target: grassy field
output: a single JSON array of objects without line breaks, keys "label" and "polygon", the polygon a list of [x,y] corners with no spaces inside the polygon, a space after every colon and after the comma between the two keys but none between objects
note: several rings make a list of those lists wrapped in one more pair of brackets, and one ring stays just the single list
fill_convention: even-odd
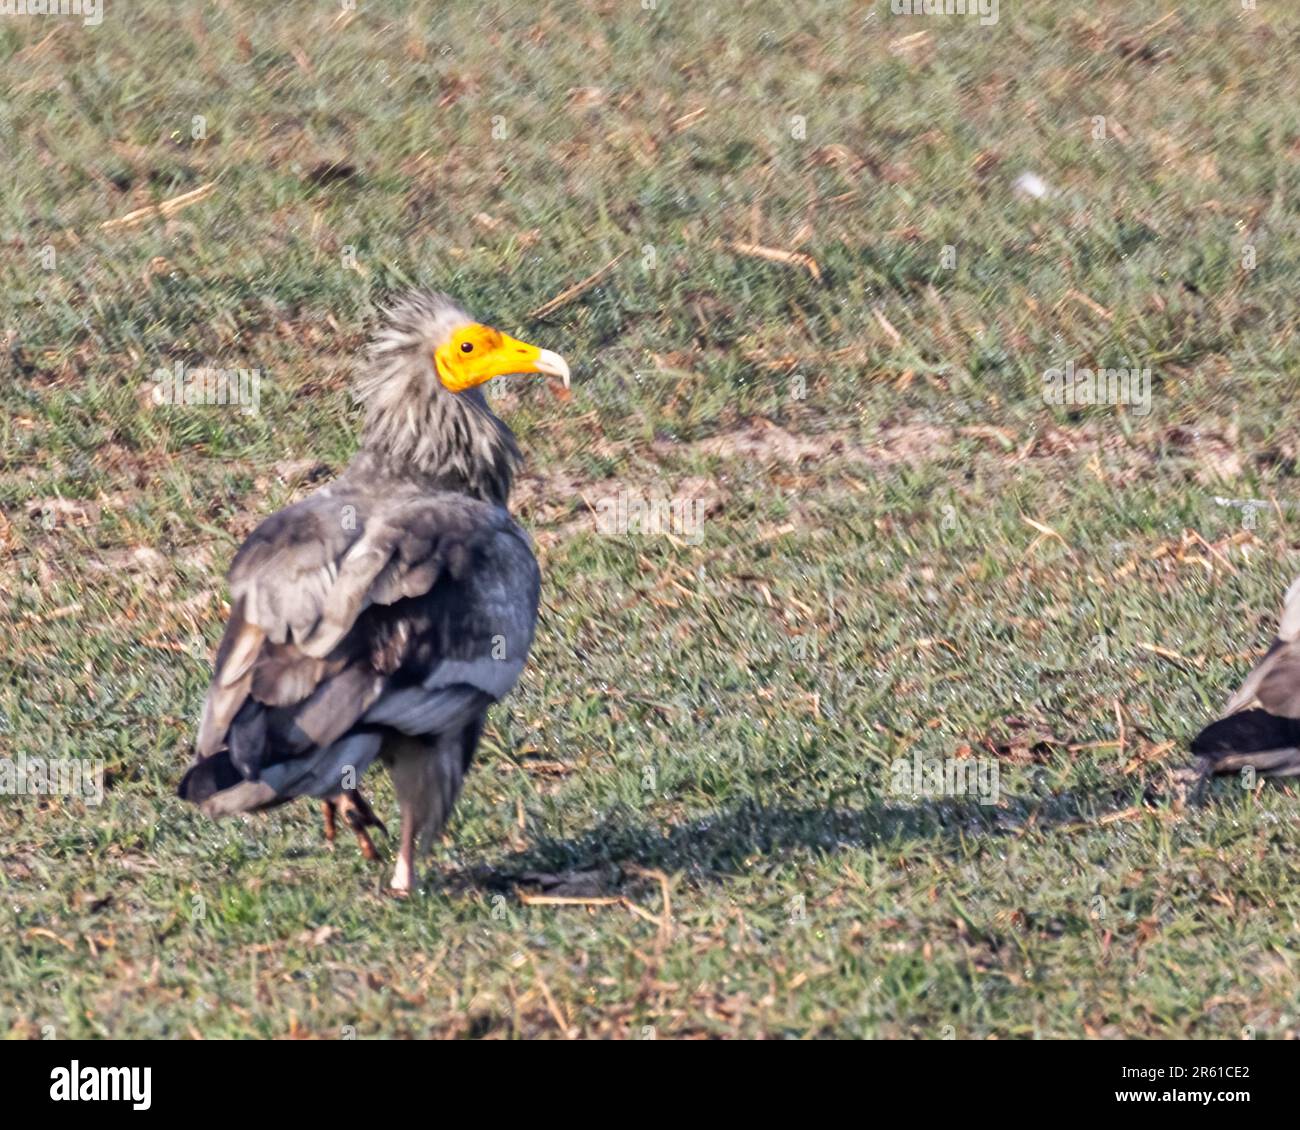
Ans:
[{"label": "grassy field", "polygon": [[[70,18],[0,16],[0,332],[0,754],[104,760],[104,802],[0,796],[0,1033],[15,1037],[235,1036],[1294,1037],[1300,1029],[1296,789],[1217,782],[1197,804],[1170,786],[1169,772],[1266,643],[1300,546],[1296,528],[1300,125],[1294,82],[1300,15],[1270,2],[1005,4],[997,22],[891,14],[889,3],[450,3],[437,19],[392,2],[108,4],[99,27]],[[483,320],[565,354],[575,369],[574,399],[562,404],[538,382],[500,382],[494,398],[529,457],[514,505],[543,559],[544,610],[530,667],[492,725],[422,897],[394,902],[349,841],[327,850],[313,804],[215,825],[175,798],[224,615],[224,573],[239,542],[261,519],[345,465],[359,427],[347,384],[380,300],[415,283],[451,291]],[[152,374],[177,363],[261,370],[261,411],[153,405]],[[1152,410],[1046,404],[1043,372],[1066,364],[1149,367]],[[593,514],[619,493],[698,506],[699,533],[604,533]],[[928,796],[899,785],[898,764],[920,757],[997,772],[997,795]],[[612,262],[596,282],[540,318],[530,312]],[[386,775],[368,777],[379,813],[397,815]]]}]

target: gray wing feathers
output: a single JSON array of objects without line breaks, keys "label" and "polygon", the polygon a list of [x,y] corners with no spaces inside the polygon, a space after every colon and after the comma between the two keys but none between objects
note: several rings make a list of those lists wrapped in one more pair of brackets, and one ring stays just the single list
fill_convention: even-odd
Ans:
[{"label": "gray wing feathers", "polygon": [[258,780],[274,790],[276,796],[327,796],[338,792],[346,771],[350,770],[357,781],[379,753],[382,740],[378,733],[359,733],[335,742],[308,758],[298,758],[269,766],[262,771]]},{"label": "gray wing feathers", "polygon": [[1290,585],[1284,597],[1283,606],[1283,612],[1279,622],[1278,637],[1288,642],[1292,642],[1300,638],[1300,576]]},{"label": "gray wing feathers", "polygon": [[364,722],[385,724],[412,735],[428,734],[462,724],[461,711],[481,708],[482,695],[498,700],[510,691],[522,671],[533,639],[539,590],[539,576],[533,555],[521,536],[510,529],[497,532],[488,546],[492,568],[476,571],[465,580],[466,600],[476,615],[466,618],[458,638],[428,666],[417,685],[386,691],[365,715]]},{"label": "gray wing feathers", "polygon": [[[195,748],[201,760],[224,748],[246,781],[269,787],[278,797],[338,789],[338,768],[348,764],[360,771],[377,754],[379,737],[372,731],[352,732],[357,726],[386,726],[419,736],[464,723],[489,700],[503,697],[519,677],[533,636],[540,579],[528,541],[503,508],[455,494],[420,495],[407,490],[376,500],[337,483],[264,521],[238,552],[230,573],[232,615],[220,646]],[[266,803],[263,791],[239,788],[246,795],[230,804]],[[268,761],[268,742],[280,751]]]},{"label": "gray wing feathers", "polygon": [[458,685],[431,690],[421,687],[406,688],[387,694],[367,712],[364,719],[366,723],[386,725],[412,736],[432,734],[462,729],[483,707],[483,692],[471,685]]},{"label": "gray wing feathers", "polygon": [[1205,727],[1192,741],[1191,750],[1199,758],[1195,772],[1201,777],[1210,773],[1226,773],[1249,768],[1261,774],[1283,777],[1300,774],[1300,655],[1300,580],[1288,588],[1277,634],[1263,659],[1256,665],[1227,704],[1224,716]]},{"label": "gray wing feathers", "polygon": [[1300,578],[1296,578],[1287,591],[1276,637],[1265,656],[1246,678],[1241,687],[1228,701],[1224,714],[1231,714],[1258,705],[1269,712],[1283,717],[1300,719],[1300,607]]}]

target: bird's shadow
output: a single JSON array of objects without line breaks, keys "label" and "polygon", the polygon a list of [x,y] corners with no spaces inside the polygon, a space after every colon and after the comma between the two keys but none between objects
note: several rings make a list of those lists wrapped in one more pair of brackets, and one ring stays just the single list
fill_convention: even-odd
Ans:
[{"label": "bird's shadow", "polygon": [[554,896],[595,897],[619,894],[645,870],[684,874],[692,882],[709,884],[749,870],[763,861],[805,852],[832,854],[845,849],[882,847],[922,840],[947,845],[979,838],[992,840],[1076,824],[1085,826],[1138,805],[1163,802],[1153,794],[1099,787],[1046,796],[1010,799],[995,807],[969,799],[913,802],[868,800],[858,808],[836,803],[814,806],[744,800],[688,822],[666,826],[651,824],[630,811],[615,812],[600,823],[568,838],[540,836],[531,846],[486,865],[447,876],[448,887],[496,890],[530,890]]}]

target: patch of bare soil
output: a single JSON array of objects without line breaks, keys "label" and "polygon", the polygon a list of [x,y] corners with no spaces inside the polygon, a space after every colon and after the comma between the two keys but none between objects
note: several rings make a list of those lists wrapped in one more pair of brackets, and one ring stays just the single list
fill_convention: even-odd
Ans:
[{"label": "patch of bare soil", "polygon": [[828,459],[842,459],[854,462],[881,465],[930,459],[953,443],[953,429],[924,424],[893,425],[878,432],[872,442],[864,444],[855,437],[843,431],[803,434],[790,432],[767,420],[758,420],[745,427],[685,445],[656,443],[653,449],[657,455],[694,453],[731,460],[767,465],[776,462],[798,465],[808,461],[819,462]]},{"label": "patch of bare soil", "polygon": [[863,464],[876,467],[931,459],[953,443],[952,430],[930,425],[900,425],[879,433],[869,444],[846,432],[796,434],[763,419],[738,429],[687,444],[657,441],[650,446],[651,461],[642,461],[626,475],[594,479],[560,468],[548,471],[525,470],[516,481],[510,505],[543,548],[584,531],[595,531],[601,510],[625,494],[650,502],[659,499],[688,500],[696,517],[711,517],[724,509],[732,494],[726,473],[713,477],[677,474],[658,466],[698,454],[750,468],[771,469],[786,485],[803,487],[807,476],[797,474],[825,463]]}]

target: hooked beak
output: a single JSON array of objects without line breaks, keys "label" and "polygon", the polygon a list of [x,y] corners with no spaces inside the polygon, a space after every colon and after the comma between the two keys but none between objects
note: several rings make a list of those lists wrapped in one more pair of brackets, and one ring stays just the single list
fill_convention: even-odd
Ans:
[{"label": "hooked beak", "polygon": [[559,377],[562,381],[566,390],[570,387],[570,370],[568,365],[562,357],[553,351],[544,349],[539,351],[535,364],[536,371],[541,373]]},{"label": "hooked beak", "polygon": [[554,352],[517,339],[486,326],[473,325],[435,351],[436,367],[442,383],[453,392],[459,392],[500,376],[537,373],[560,377],[567,391],[570,381],[570,370],[564,359]]}]

